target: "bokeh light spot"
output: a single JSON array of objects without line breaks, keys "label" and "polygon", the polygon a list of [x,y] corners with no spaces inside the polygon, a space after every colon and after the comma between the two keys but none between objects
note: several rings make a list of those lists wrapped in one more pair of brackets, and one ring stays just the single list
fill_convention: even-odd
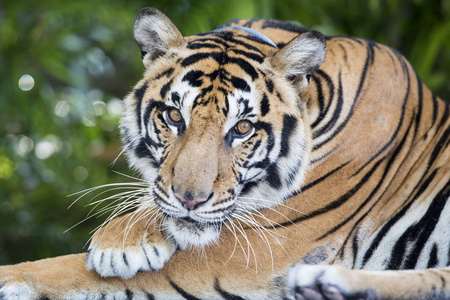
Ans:
[{"label": "bokeh light spot", "polygon": [[21,136],[16,147],[16,152],[21,156],[25,156],[30,152],[33,150],[34,144],[33,140],[30,137],[26,136]]},{"label": "bokeh light spot", "polygon": [[18,84],[20,89],[24,91],[29,91],[32,89],[33,89],[35,83],[34,79],[31,75],[27,74],[24,74],[19,80]]},{"label": "bokeh light spot", "polygon": [[114,98],[109,101],[107,105],[107,109],[110,115],[113,116],[119,116],[122,114],[123,110],[123,105],[122,101],[116,98]]},{"label": "bokeh light spot", "polygon": [[89,172],[85,167],[81,166],[78,166],[74,169],[73,174],[74,178],[79,182],[83,182],[84,181],[88,178],[89,174]]},{"label": "bokeh light spot", "polygon": [[65,117],[70,111],[70,106],[68,102],[63,100],[57,103],[54,110],[55,115],[59,116],[60,117]]}]

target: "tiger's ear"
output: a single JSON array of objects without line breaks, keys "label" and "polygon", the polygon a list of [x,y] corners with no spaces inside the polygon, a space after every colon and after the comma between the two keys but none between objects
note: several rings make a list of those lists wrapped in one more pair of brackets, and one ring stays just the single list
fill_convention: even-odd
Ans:
[{"label": "tiger's ear", "polygon": [[143,8],[138,13],[135,18],[133,26],[133,34],[136,42],[140,48],[144,65],[147,67],[153,60],[167,52],[171,48],[179,46],[184,42],[183,36],[169,18],[160,11],[154,8]]},{"label": "tiger's ear", "polygon": [[285,74],[286,78],[290,81],[302,92],[306,89],[308,82],[307,75],[312,75],[317,70],[324,60],[326,55],[326,39],[322,33],[315,31],[309,31],[298,36],[293,39],[271,57],[271,65]]}]

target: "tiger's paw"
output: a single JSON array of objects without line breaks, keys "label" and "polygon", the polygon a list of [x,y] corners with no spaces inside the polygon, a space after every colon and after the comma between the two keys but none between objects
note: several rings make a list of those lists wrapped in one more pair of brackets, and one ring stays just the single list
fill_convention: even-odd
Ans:
[{"label": "tiger's paw", "polygon": [[23,283],[16,283],[0,282],[0,300],[12,300],[29,299],[33,299],[35,295],[35,294],[31,288],[27,285]]},{"label": "tiger's paw", "polygon": [[288,273],[287,280],[286,295],[288,299],[303,300],[361,300],[365,299],[374,300],[378,299],[374,291],[369,290],[365,291],[353,291],[346,277],[345,272],[348,271],[341,267],[335,266],[311,265],[304,265],[300,264],[292,267]]},{"label": "tiger's paw", "polygon": [[96,232],[93,238],[86,257],[86,266],[88,270],[93,270],[103,277],[120,277],[126,279],[133,277],[137,272],[144,271],[154,271],[162,268],[176,250],[176,244],[155,228],[147,226],[147,220],[143,220],[136,222],[133,221],[132,214],[112,220],[108,225]]}]

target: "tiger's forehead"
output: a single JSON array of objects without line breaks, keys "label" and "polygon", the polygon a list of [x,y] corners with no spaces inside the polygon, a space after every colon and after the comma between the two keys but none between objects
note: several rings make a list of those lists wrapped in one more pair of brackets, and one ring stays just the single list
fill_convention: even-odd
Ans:
[{"label": "tiger's forehead", "polygon": [[248,38],[245,32],[238,34],[229,30],[188,37],[185,38],[187,44],[181,49],[175,49],[169,59],[162,64],[166,68],[155,68],[149,79],[155,85],[153,91],[160,90],[159,100],[170,106],[176,107],[183,113],[183,117],[187,120],[194,114],[203,118],[208,117],[225,120],[229,118],[240,119],[252,119],[256,117],[256,109],[258,96],[257,81],[264,77],[264,59],[266,55],[260,48],[268,49],[275,48],[260,41],[254,41]]},{"label": "tiger's forehead", "polygon": [[207,120],[212,123],[219,125],[225,126],[225,131],[229,129],[226,124],[230,122],[232,123],[242,119],[254,120],[257,116],[258,91],[251,79],[243,73],[238,75],[235,70],[228,70],[229,66],[221,66],[211,67],[212,62],[205,61],[198,64],[195,68],[186,70],[176,77],[168,95],[164,101],[166,105],[178,108],[181,111],[188,127],[191,120],[196,119]]},{"label": "tiger's forehead", "polygon": [[[238,54],[245,55],[254,60],[259,60],[267,56],[273,55],[278,49],[277,45],[265,36],[260,33],[248,28],[238,27],[224,27],[213,31],[195,35],[184,38],[187,43],[187,48],[201,51],[208,50],[222,50],[223,52],[232,51]],[[246,52],[239,52],[239,50],[244,51]]]}]

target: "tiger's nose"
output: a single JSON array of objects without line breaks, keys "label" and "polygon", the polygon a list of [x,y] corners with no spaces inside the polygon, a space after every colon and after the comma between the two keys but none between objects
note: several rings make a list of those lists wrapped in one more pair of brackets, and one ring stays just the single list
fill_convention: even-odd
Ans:
[{"label": "tiger's nose", "polygon": [[207,198],[195,198],[189,195],[185,195],[185,197],[177,193],[175,193],[175,195],[180,201],[186,209],[191,210],[195,209],[196,208],[207,201]]}]

